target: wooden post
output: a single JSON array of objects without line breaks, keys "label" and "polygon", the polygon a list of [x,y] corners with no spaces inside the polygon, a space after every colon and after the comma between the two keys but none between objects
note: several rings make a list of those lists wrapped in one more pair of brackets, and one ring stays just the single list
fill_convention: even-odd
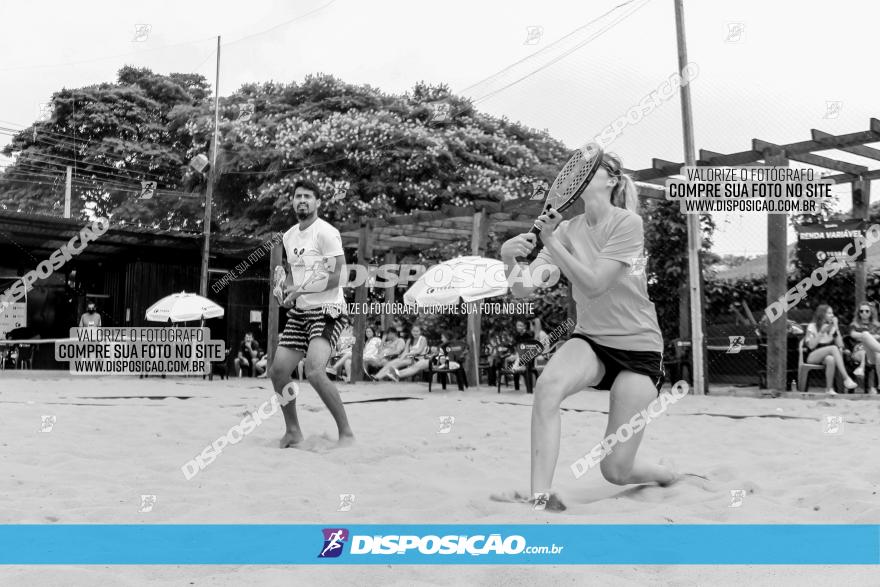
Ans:
[{"label": "wooden post", "polygon": [[268,363],[272,363],[277,348],[279,337],[278,327],[280,307],[273,293],[275,283],[274,278],[275,268],[282,264],[283,243],[279,242],[272,247],[270,252],[269,275],[269,304],[267,322],[267,341]]},{"label": "wooden post", "polygon": [[209,264],[212,208],[214,184],[219,176],[216,171],[219,136],[219,80],[221,39],[218,35],[216,53],[216,68],[214,94],[214,123],[211,147],[211,164],[208,172],[203,227],[203,239],[200,280],[200,296],[207,297],[208,274]]},{"label": "wooden post", "polygon": [[[481,313],[478,305],[476,311],[467,313],[467,341],[471,351],[465,366],[468,379],[474,386],[479,386],[479,360],[481,349]],[[488,234],[487,210],[483,209],[473,215],[473,224],[471,254],[481,256],[485,251]]]},{"label": "wooden post", "polygon": [[[355,303],[357,310],[354,316],[354,332],[355,342],[352,352],[350,382],[362,382],[364,378],[363,363],[363,352],[365,344],[364,340],[367,321],[367,315],[365,309],[368,297],[368,284],[369,278],[367,277],[364,282],[357,287],[355,294]],[[358,263],[366,269],[371,255],[371,225],[362,221],[359,235],[358,248]]]},{"label": "wooden post", "polygon": [[[788,258],[786,239],[788,213],[767,213],[768,254],[767,259],[767,306],[776,301],[787,292]],[[783,304],[781,316],[768,324],[767,369],[767,382],[768,390],[779,392],[786,391],[787,351],[787,311]],[[788,161],[784,151],[775,148],[764,150],[764,159],[767,165],[780,166],[788,166]]]},{"label": "wooden post", "polygon": [[[386,307],[393,307],[396,295],[396,287],[385,287],[385,301],[388,306]],[[396,263],[396,252],[392,250],[387,250],[384,259],[384,263],[388,265]],[[393,318],[388,312],[382,314],[381,321],[383,331],[389,327]]]},{"label": "wooden post", "polygon": [[[852,217],[867,221],[870,202],[870,180],[859,179],[851,184],[852,190]],[[855,285],[854,316],[858,317],[858,304],[866,300],[867,265],[865,261],[856,262],[855,271]]]},{"label": "wooden post", "polygon": [[72,174],[72,166],[66,166],[66,175],[65,190],[64,207],[63,218],[71,218],[71,208]]}]

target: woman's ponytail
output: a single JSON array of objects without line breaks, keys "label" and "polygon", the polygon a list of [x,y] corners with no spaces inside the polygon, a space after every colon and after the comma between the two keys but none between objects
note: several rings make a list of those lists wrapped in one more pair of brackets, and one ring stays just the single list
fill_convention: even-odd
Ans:
[{"label": "woman's ponytail", "polygon": [[611,197],[611,201],[613,205],[630,211],[634,213],[638,213],[639,204],[637,187],[631,177],[625,174],[621,174],[618,178],[618,182],[613,189]]},{"label": "woman's ponytail", "polygon": [[619,158],[613,154],[605,154],[606,160],[615,171],[614,175],[618,180],[611,193],[611,204],[617,207],[625,209],[634,213],[638,213],[639,204],[637,188],[632,178],[621,171],[622,166]]}]

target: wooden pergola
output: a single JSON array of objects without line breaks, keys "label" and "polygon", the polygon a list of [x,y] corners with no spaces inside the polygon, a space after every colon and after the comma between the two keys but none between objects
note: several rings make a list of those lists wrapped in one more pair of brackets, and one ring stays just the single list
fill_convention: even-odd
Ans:
[{"label": "wooden pergola", "polygon": [[[483,201],[464,207],[447,205],[438,210],[373,219],[363,219],[359,224],[340,227],[343,243],[358,249],[358,259],[369,259],[379,252],[384,252],[384,263],[396,263],[399,257],[428,247],[470,239],[472,255],[485,255],[489,229],[504,234],[527,232],[540,211],[542,202],[528,199],[518,199],[503,202]],[[823,178],[838,184],[849,183],[852,187],[852,218],[866,219],[870,200],[870,180],[880,178],[880,170],[839,160],[817,152],[837,150],[873,160],[880,160],[880,149],[869,147],[868,143],[880,142],[880,120],[871,118],[868,130],[840,135],[833,135],[814,129],[810,140],[787,144],[778,144],[754,138],[750,150],[727,154],[701,149],[696,164],[701,166],[788,165],[791,160],[838,172]],[[786,214],[768,214],[768,268],[767,299],[769,305],[787,291]],[[665,199],[667,179],[680,174],[684,164],[653,158],[652,167],[628,172],[637,183],[640,199]],[[786,388],[785,376],[787,315],[769,325],[767,359],[768,388],[781,391]],[[471,313],[468,317],[467,336],[471,358],[466,366],[470,380],[477,381],[478,357],[480,346],[480,315]],[[361,380],[363,371],[361,361],[367,317],[360,313],[354,318],[355,342],[352,364],[352,381]],[[866,268],[864,261],[856,266],[855,301],[863,300],[865,294]],[[680,333],[685,338],[691,331],[688,313],[680,311]],[[278,306],[270,295],[269,324],[277,324]],[[367,301],[367,285],[363,284],[356,289],[356,302]],[[270,271],[281,262],[281,247],[274,247]],[[694,343],[704,346],[702,325],[697,325]],[[277,332],[270,331],[269,351],[271,356],[277,343]],[[394,302],[395,288],[386,288],[386,302]],[[682,296],[682,310],[690,300],[686,294]],[[571,215],[583,210],[580,201],[576,206]]]},{"label": "wooden pergola", "polygon": [[[871,170],[866,166],[843,161],[816,152],[837,150],[872,160],[880,160],[880,150],[865,145],[880,141],[880,120],[871,117],[868,130],[840,135],[833,135],[813,128],[811,140],[779,145],[762,139],[753,139],[751,150],[726,154],[701,149],[696,164],[700,166],[739,166],[759,164],[770,166],[788,166],[790,160],[838,172],[823,178],[838,184],[850,183],[852,190],[852,218],[867,220],[870,198],[870,180],[880,178],[880,169]],[[786,229],[788,214],[767,214],[768,235],[767,304],[775,301],[787,291],[787,266]],[[775,391],[786,390],[787,312],[769,325],[767,359],[768,388]],[[670,176],[679,175],[684,164],[654,159],[652,167],[631,173],[635,181],[664,185]],[[866,264],[859,261],[856,265],[855,304],[865,299]],[[701,327],[694,344],[704,345]],[[683,320],[688,318],[686,313],[681,313]]]}]

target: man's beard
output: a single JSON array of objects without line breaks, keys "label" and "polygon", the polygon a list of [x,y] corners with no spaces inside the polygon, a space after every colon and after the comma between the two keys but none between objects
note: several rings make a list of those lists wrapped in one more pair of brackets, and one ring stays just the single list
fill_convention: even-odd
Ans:
[{"label": "man's beard", "polygon": [[305,208],[297,208],[295,213],[299,221],[304,221],[310,219],[315,212],[316,211],[309,211]]}]

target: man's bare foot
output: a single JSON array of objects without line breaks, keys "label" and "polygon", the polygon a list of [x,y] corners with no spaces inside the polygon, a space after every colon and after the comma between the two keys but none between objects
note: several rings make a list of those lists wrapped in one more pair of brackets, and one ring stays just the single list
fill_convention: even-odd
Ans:
[{"label": "man's bare foot", "polygon": [[349,433],[344,435],[340,435],[338,441],[337,446],[342,447],[350,446],[354,444],[355,438],[353,434]]},{"label": "man's bare foot", "polygon": [[288,431],[282,438],[280,441],[280,448],[295,448],[302,442],[304,438],[301,432],[297,431],[293,432]]}]

